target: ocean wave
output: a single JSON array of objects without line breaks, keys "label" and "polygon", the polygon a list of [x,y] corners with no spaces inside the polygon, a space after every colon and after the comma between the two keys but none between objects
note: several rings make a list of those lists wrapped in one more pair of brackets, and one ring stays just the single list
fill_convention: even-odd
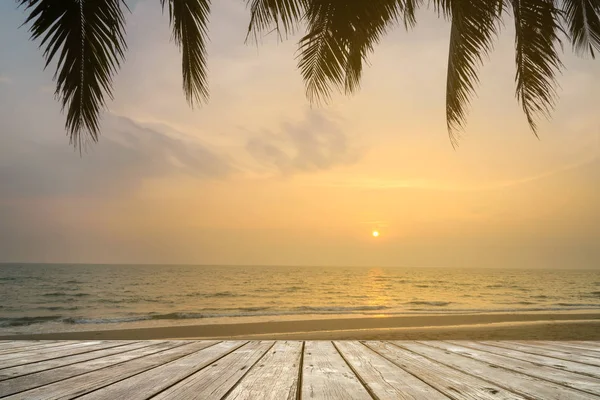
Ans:
[{"label": "ocean wave", "polygon": [[96,300],[98,303],[109,304],[120,304],[126,302],[126,300],[122,299],[113,299],[104,298]]},{"label": "ocean wave", "polygon": [[0,318],[0,327],[13,327],[26,326],[40,323],[53,322],[59,322],[64,318],[61,316],[37,316],[35,317],[26,317],[4,318]]},{"label": "ocean wave", "polygon": [[49,292],[51,293],[46,293],[41,296],[48,297],[54,297],[69,296],[70,294],[63,292]]},{"label": "ocean wave", "polygon": [[205,297],[242,297],[246,295],[242,294],[234,293],[229,291],[225,291],[223,292],[219,292],[207,294],[206,293]]},{"label": "ocean wave", "polygon": [[514,302],[502,302],[497,304],[512,305],[532,305],[537,304],[537,302],[525,301],[518,301]]},{"label": "ocean wave", "polygon": [[41,310],[56,311],[74,311],[80,308],[76,306],[71,307],[57,306],[44,306],[40,307],[36,307]]},{"label": "ocean wave", "polygon": [[[126,316],[120,316],[101,318],[96,318],[81,316],[72,316],[58,315],[12,318],[0,318],[0,328],[7,328],[49,323],[62,323],[71,325],[88,324],[123,324],[146,321],[188,320],[226,317],[230,318],[245,317],[267,317],[293,315],[328,314],[348,315],[384,311],[387,316],[402,315],[440,313],[440,311],[430,307],[443,307],[452,303],[448,302],[436,301],[414,301],[406,304],[427,306],[404,309],[394,308],[382,305],[376,306],[329,306],[323,307],[303,306],[290,309],[263,307],[250,307],[219,309],[204,309],[194,312],[149,313]],[[468,308],[444,309],[443,314],[506,312],[548,312],[566,310],[600,310],[600,304],[570,303],[557,303],[563,306],[546,307],[492,308]]]},{"label": "ocean wave", "polygon": [[245,307],[239,308],[240,311],[247,312],[252,312],[265,311],[273,308],[266,306],[268,307]]},{"label": "ocean wave", "polygon": [[[288,293],[301,292],[299,291],[306,292],[307,290],[307,288],[299,286],[289,286],[291,287],[284,288],[280,291],[284,293]],[[261,292],[263,291],[261,290],[260,290]]]},{"label": "ocean wave", "polygon": [[404,304],[414,305],[429,306],[441,307],[446,306],[452,304],[452,302],[442,301],[411,301]]},{"label": "ocean wave", "polygon": [[151,319],[149,315],[144,315],[140,316],[124,317],[104,318],[100,318],[94,319],[95,318],[75,317],[68,317],[62,318],[58,321],[68,324],[72,324],[76,325],[81,324],[96,324],[119,323],[123,323],[143,321]]},{"label": "ocean wave", "polygon": [[313,313],[323,313],[321,312],[330,313],[338,312],[341,313],[347,312],[368,311],[378,311],[392,308],[384,305],[380,305],[378,306],[356,306],[352,307],[342,306],[337,307],[327,306],[320,307],[310,306],[301,306],[290,309],[293,311],[305,311]]},{"label": "ocean wave", "polygon": [[156,320],[169,320],[190,319],[197,319],[204,318],[204,315],[199,313],[168,313],[166,314],[157,314],[148,316],[147,319]]},{"label": "ocean wave", "polygon": [[[208,293],[202,292],[196,292],[190,293],[183,295],[186,297],[200,297],[208,298],[239,297],[245,297],[248,295],[240,293],[236,293],[229,291],[223,291],[221,292]],[[258,291],[262,293],[263,290]]]},{"label": "ocean wave", "polygon": [[525,291],[530,290],[514,284],[510,284],[506,283],[507,284],[494,284],[486,285],[485,288],[494,289],[506,288],[521,291]]}]

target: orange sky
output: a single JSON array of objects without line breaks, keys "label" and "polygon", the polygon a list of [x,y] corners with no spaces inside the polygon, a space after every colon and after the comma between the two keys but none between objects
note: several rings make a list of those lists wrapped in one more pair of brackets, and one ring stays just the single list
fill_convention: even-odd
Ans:
[{"label": "orange sky", "polygon": [[[182,93],[177,50],[169,40],[168,20],[153,1],[134,4],[128,23],[129,50],[126,63],[115,82],[115,98],[103,118],[103,137],[82,159],[67,146],[59,106],[52,98],[51,71],[41,72],[42,58],[24,29],[16,30],[23,16],[11,6],[0,6],[0,52],[13,55],[0,63],[0,101],[7,105],[0,112],[0,261],[335,265],[404,265],[591,268],[600,266],[600,161],[599,126],[600,71],[596,62],[574,58],[567,46],[558,107],[551,121],[540,123],[540,141],[532,135],[514,97],[513,37],[509,22],[482,74],[480,87],[459,149],[453,150],[447,137],[444,108],[448,26],[430,13],[422,12],[417,28],[408,34],[399,28],[382,42],[365,70],[362,90],[353,97],[334,96],[329,106],[309,107],[294,57],[296,38],[283,43],[268,37],[260,48],[243,44],[248,14],[243,5],[228,1],[214,5],[209,53],[211,101],[201,109],[189,110]],[[375,228],[382,234],[377,240],[370,235]],[[6,40],[8,32],[18,39]]]}]

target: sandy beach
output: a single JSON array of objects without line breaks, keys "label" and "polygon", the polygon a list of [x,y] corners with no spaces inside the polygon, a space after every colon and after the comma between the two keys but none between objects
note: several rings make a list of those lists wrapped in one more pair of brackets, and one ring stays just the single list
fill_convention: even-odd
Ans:
[{"label": "sandy beach", "polygon": [[93,339],[110,340],[132,340],[209,338],[323,340],[337,339],[368,340],[434,340],[438,339],[473,340],[600,340],[600,312],[579,312],[577,313],[504,313],[482,314],[386,316],[325,319],[210,324],[149,327],[143,328],[13,335],[0,337],[2,339],[89,340]]}]

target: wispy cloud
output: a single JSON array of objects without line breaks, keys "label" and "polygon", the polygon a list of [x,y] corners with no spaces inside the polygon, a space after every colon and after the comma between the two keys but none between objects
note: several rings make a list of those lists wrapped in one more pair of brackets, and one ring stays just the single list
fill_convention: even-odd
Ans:
[{"label": "wispy cloud", "polygon": [[590,156],[580,161],[569,164],[537,174],[514,179],[493,181],[480,184],[461,184],[446,180],[419,179],[393,180],[377,178],[365,176],[354,176],[350,179],[346,180],[341,179],[323,184],[329,187],[345,187],[363,189],[385,190],[394,189],[412,189],[433,191],[454,192],[471,192],[496,190],[509,188],[542,180],[564,173],[591,165],[600,160],[600,153],[597,151]]},{"label": "wispy cloud", "polygon": [[253,137],[246,143],[246,149],[255,160],[264,165],[273,168],[286,175],[297,173],[332,169],[335,166],[352,164],[358,161],[361,154],[360,150],[353,146],[349,137],[339,126],[335,120],[318,111],[310,110],[302,121],[295,123],[288,122],[281,125],[281,127],[276,133],[268,131]]},{"label": "wispy cloud", "polygon": [[110,116],[104,120],[105,132],[100,143],[82,157],[62,143],[47,145],[36,143],[11,142],[8,138],[0,138],[0,147],[7,150],[0,163],[0,191],[7,197],[52,196],[82,195],[105,196],[133,190],[146,179],[180,174],[184,174],[201,179],[224,178],[234,171],[232,164],[223,156],[201,144],[172,137],[158,130],[145,127],[128,118],[122,117]]}]

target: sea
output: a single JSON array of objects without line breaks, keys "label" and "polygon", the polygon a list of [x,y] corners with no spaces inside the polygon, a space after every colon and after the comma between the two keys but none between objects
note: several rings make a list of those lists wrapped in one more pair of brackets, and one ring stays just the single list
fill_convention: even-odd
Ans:
[{"label": "sea", "polygon": [[517,312],[600,310],[600,270],[549,270],[348,267],[236,266],[114,265],[0,264],[0,335],[27,333],[56,332],[223,322],[267,321],[289,319],[333,318],[357,316],[388,316],[409,314]]}]

